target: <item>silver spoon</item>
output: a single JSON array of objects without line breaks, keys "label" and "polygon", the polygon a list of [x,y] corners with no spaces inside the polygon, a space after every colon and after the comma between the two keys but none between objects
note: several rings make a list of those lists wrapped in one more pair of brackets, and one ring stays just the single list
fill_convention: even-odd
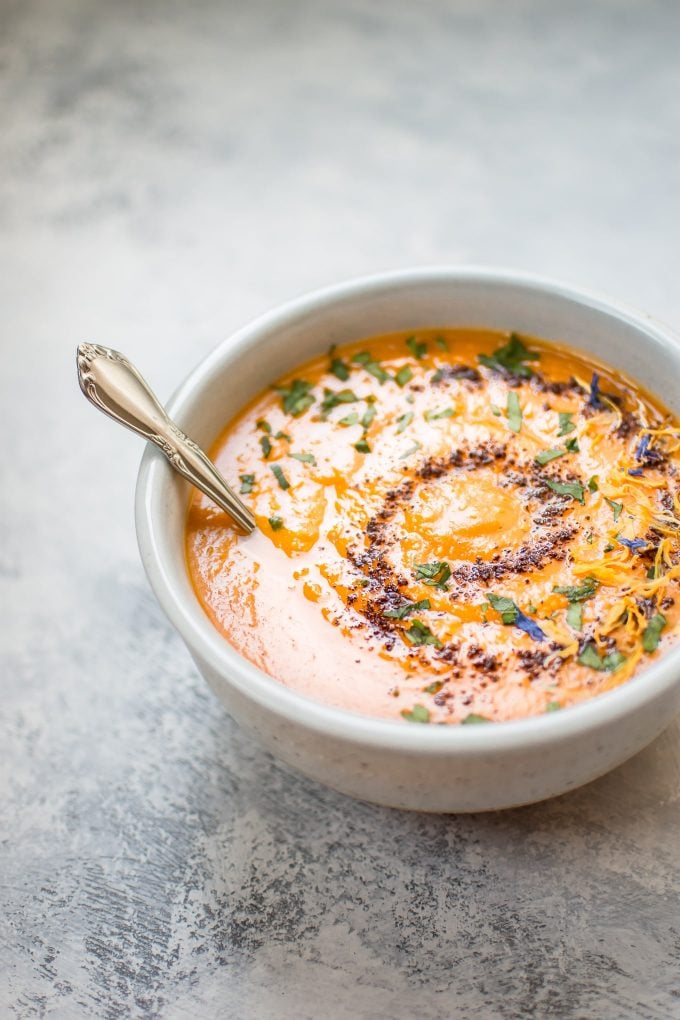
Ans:
[{"label": "silver spoon", "polygon": [[78,378],[82,392],[98,409],[159,447],[177,472],[211,499],[223,510],[249,535],[255,528],[255,521],[252,514],[230,487],[204,452],[171,421],[160,403],[138,371],[124,355],[112,349],[92,343],[81,343],[77,350]]}]

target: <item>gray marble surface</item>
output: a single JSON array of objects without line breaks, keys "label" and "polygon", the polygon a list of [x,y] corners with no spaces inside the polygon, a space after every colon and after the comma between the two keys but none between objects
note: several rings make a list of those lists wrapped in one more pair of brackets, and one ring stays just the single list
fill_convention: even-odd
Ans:
[{"label": "gray marble surface", "polygon": [[372,270],[426,263],[473,261],[527,268],[614,293],[679,326],[680,6],[672,0],[392,2],[116,2],[5,0],[0,3],[2,410],[2,696],[0,700],[0,1013],[1,1017],[346,1020],[680,1017],[679,825],[680,729],[676,721],[650,749],[592,786],[550,803],[497,815],[452,818],[408,815],[355,803],[284,771],[241,734],[208,692],[148,590],[136,552],[131,503],[140,445],[86,406],[75,384],[74,344],[88,337],[127,350],[165,396],[219,340],[253,316],[306,289]]}]

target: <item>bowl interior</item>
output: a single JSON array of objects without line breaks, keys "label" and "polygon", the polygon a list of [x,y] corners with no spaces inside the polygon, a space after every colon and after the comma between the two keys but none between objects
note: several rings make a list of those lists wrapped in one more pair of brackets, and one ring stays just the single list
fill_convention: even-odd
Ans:
[{"label": "bowl interior", "polygon": [[[204,448],[209,448],[219,432],[244,403],[286,371],[328,347],[375,334],[431,326],[475,326],[517,331],[560,342],[590,353],[638,380],[675,412],[680,414],[680,343],[670,332],[642,316],[552,282],[493,270],[445,269],[402,272],[341,285],[297,300],[261,318],[222,344],[194,371],[169,402],[168,410],[181,427]],[[207,619],[191,587],[184,558],[184,524],[190,489],[152,446],[148,448],[142,463],[138,487],[137,522],[144,565],[161,604],[188,641],[187,628],[233,669],[237,659],[242,677],[250,678],[254,697],[262,680],[280,689],[274,696],[298,701],[303,697],[277,685],[225,644]],[[654,675],[667,674],[668,656],[645,672],[645,683]],[[591,701],[563,713],[554,713],[549,725],[558,725],[556,719],[589,708]],[[635,679],[603,698],[619,697],[624,688],[637,687]],[[520,727],[536,720],[525,720],[503,725]],[[324,706],[325,712],[344,714]],[[678,660],[677,649],[669,657]]]}]

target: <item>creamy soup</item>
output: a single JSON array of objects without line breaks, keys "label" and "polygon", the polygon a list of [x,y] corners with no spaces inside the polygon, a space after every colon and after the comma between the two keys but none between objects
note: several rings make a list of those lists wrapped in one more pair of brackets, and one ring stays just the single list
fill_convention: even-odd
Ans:
[{"label": "creamy soup", "polygon": [[414,723],[479,723],[513,719],[563,709],[621,684],[672,646],[680,620],[680,426],[663,407],[629,378],[572,351],[527,337],[481,330],[427,329],[415,333],[374,337],[338,348],[300,366],[258,396],[229,423],[211,451],[218,467],[238,488],[255,515],[259,530],[245,538],[211,502],[196,492],[187,518],[186,551],[195,592],[216,629],[243,655],[280,682],[311,698],[355,712]]}]

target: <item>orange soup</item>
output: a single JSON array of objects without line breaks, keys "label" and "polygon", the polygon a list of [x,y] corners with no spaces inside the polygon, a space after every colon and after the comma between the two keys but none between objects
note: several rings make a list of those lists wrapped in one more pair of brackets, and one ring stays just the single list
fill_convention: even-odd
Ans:
[{"label": "orange soup", "polygon": [[482,330],[428,329],[416,333],[374,337],[338,348],[297,368],[251,402],[226,428],[211,451],[221,472],[236,483],[259,528],[246,538],[201,493],[195,493],[187,519],[186,552],[196,594],[216,628],[240,653],[280,682],[313,699],[364,714],[415,723],[467,724],[514,719],[562,709],[620,685],[674,644],[680,626],[680,426],[661,405],[628,378],[569,350],[531,338]]}]

